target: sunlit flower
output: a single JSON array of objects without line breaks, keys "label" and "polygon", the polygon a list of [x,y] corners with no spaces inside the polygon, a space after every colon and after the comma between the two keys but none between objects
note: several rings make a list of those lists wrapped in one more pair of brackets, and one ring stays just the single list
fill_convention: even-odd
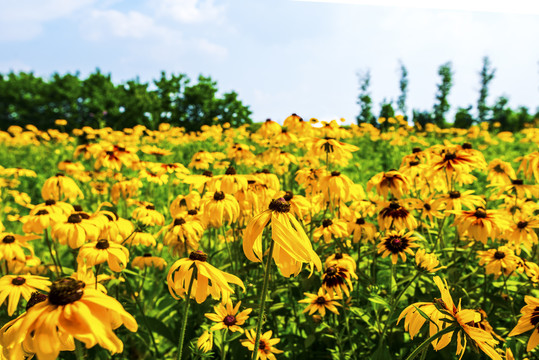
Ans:
[{"label": "sunlit flower", "polygon": [[407,261],[406,260],[406,252],[410,255],[414,256],[414,252],[410,249],[420,246],[415,244],[416,238],[414,237],[412,232],[405,233],[404,229],[399,231],[388,231],[377,246],[378,250],[378,253],[382,253],[382,259],[390,255],[393,264],[397,264],[399,255],[403,262]]},{"label": "sunlit flower", "polygon": [[539,220],[535,217],[527,216],[522,214],[514,219],[515,221],[502,235],[503,238],[508,240],[511,245],[513,246],[516,253],[520,254],[521,249],[520,248],[522,243],[527,249],[531,249],[533,244],[538,244],[538,237],[536,232],[534,229],[539,229]]},{"label": "sunlit flower", "polygon": [[197,348],[204,353],[206,353],[212,350],[213,346],[213,333],[209,331],[204,331],[202,335],[198,338],[197,343]]},{"label": "sunlit flower", "polygon": [[485,251],[478,251],[478,256],[480,259],[479,266],[485,266],[486,274],[493,274],[496,279],[503,273],[506,277],[515,271],[520,261],[520,258],[514,254],[512,250],[505,246],[502,246],[497,249],[492,249]]},{"label": "sunlit flower", "polygon": [[521,309],[522,316],[513,330],[509,333],[509,337],[515,336],[533,329],[533,331],[528,341],[526,350],[529,352],[535,348],[539,343],[539,330],[538,326],[539,322],[539,299],[528,295],[526,295],[525,298],[526,305]]},{"label": "sunlit flower", "polygon": [[331,266],[339,266],[347,268],[349,271],[355,273],[357,265],[356,262],[350,255],[341,253],[337,253],[330,255],[326,260],[324,265],[327,268]]},{"label": "sunlit flower", "polygon": [[328,294],[331,299],[337,296],[341,298],[343,297],[343,291],[346,296],[350,296],[350,292],[353,288],[351,278],[357,279],[357,275],[353,272],[349,272],[348,268],[336,265],[338,266],[329,266],[325,271],[322,277],[322,287]]},{"label": "sunlit flower", "polygon": [[39,239],[41,237],[34,235],[26,235],[26,236],[10,233],[6,233],[2,232],[4,233],[0,233],[0,260],[4,259],[7,261],[17,260],[22,262],[26,262],[26,256],[23,249],[25,249],[32,253],[33,253],[33,249],[26,241],[31,240]]},{"label": "sunlit flower", "polygon": [[447,210],[453,210],[460,211],[464,207],[468,209],[473,209],[476,207],[485,205],[485,201],[481,197],[477,195],[473,195],[474,191],[473,190],[469,190],[462,193],[458,191],[452,191],[448,193],[443,194],[434,201],[432,205],[440,209]]},{"label": "sunlit flower", "polygon": [[236,221],[239,216],[240,210],[238,201],[232,195],[219,191],[213,193],[207,192],[201,202],[201,206],[208,224],[213,227],[218,228],[222,226],[225,222],[230,224]]},{"label": "sunlit flower", "polygon": [[415,256],[416,267],[420,270],[429,273],[433,273],[441,269],[443,267],[439,266],[439,261],[437,257],[434,253],[426,253],[426,249],[417,249]]},{"label": "sunlit flower", "polygon": [[60,173],[55,176],[47,179],[43,185],[41,193],[44,200],[49,200],[62,201],[67,200],[72,202],[78,198],[83,199],[84,195],[76,183],[70,178]]},{"label": "sunlit flower", "polygon": [[499,159],[494,159],[489,163],[488,167],[488,171],[487,180],[492,184],[510,184],[512,179],[516,178],[515,172],[510,163],[503,161]]},{"label": "sunlit flower", "polygon": [[367,222],[363,217],[359,217],[354,220],[347,222],[347,228],[349,235],[353,235],[353,242],[356,243],[361,240],[367,241],[371,241],[375,238],[376,228],[374,224]]},{"label": "sunlit flower", "polygon": [[338,310],[336,306],[341,306],[341,304],[335,300],[341,299],[338,297],[332,297],[325,292],[323,288],[320,288],[317,294],[307,293],[305,291],[304,295],[308,298],[297,301],[300,303],[310,304],[302,311],[312,316],[315,312],[319,312],[320,316],[325,316],[327,309],[337,315],[339,314]]},{"label": "sunlit flower", "polygon": [[[199,303],[203,303],[210,294],[215,299],[222,299],[222,302],[227,302],[230,296],[234,291],[230,286],[229,283],[238,285],[245,290],[243,283],[238,277],[222,271],[207,263],[207,255],[201,251],[191,252],[188,258],[184,258],[177,261],[171,266],[167,276],[167,282],[170,294],[176,299],[183,298],[186,294],[192,281],[192,287],[191,298],[193,298]],[[193,275],[196,277],[192,280]]]},{"label": "sunlit flower", "polygon": [[31,275],[4,275],[0,280],[0,307],[5,301],[7,297],[8,301],[8,307],[7,311],[9,316],[12,316],[17,308],[21,296],[27,301],[29,300],[33,292],[37,290],[49,291],[49,286],[51,283],[48,278]]},{"label": "sunlit flower", "polygon": [[152,226],[156,225],[160,226],[164,225],[164,216],[156,210],[154,204],[149,204],[140,206],[135,209],[132,214],[132,218],[139,221],[145,225]]},{"label": "sunlit flower", "polygon": [[325,243],[328,244],[332,241],[332,237],[339,238],[344,238],[348,236],[346,224],[343,220],[337,219],[332,220],[330,219],[324,219],[321,226],[316,229],[313,234],[313,240],[317,243],[322,236]]},{"label": "sunlit flower", "polygon": [[487,210],[482,207],[478,207],[475,211],[465,211],[455,212],[455,220],[454,222],[460,235],[461,236],[468,235],[477,241],[481,241],[485,245],[488,238],[495,238],[508,227],[507,219],[502,216],[497,210]]},{"label": "sunlit flower", "polygon": [[410,212],[400,201],[396,200],[385,202],[380,203],[379,208],[380,209],[377,217],[380,230],[388,230],[394,227],[394,228],[398,230],[407,229],[412,230],[417,227],[417,222],[413,216]]},{"label": "sunlit flower", "polygon": [[76,249],[82,246],[86,241],[97,241],[100,232],[97,226],[89,220],[80,218],[82,217],[77,214],[73,214],[68,217],[67,222],[54,224],[51,233],[51,237],[55,240],[64,245],[69,245],[72,249]]},{"label": "sunlit flower", "polygon": [[248,308],[239,313],[238,312],[241,305],[241,300],[233,307],[232,302],[229,298],[226,304],[220,303],[214,307],[215,313],[206,313],[204,316],[218,324],[213,325],[210,330],[213,331],[224,329],[228,329],[232,332],[238,331],[243,333],[244,330],[241,327],[249,317],[249,315],[252,311],[252,309]]},{"label": "sunlit flower", "polygon": [[[280,338],[272,338],[272,331],[270,330],[260,335],[259,345],[257,351],[257,359],[259,358],[262,360],[276,360],[275,354],[279,354],[284,352],[273,347],[280,342]],[[251,351],[254,351],[255,344],[256,338],[256,330],[249,330],[245,333],[248,339],[244,340],[241,340],[241,344],[246,347]]]},{"label": "sunlit flower", "polygon": [[129,253],[128,249],[121,245],[101,238],[100,240],[85,244],[79,250],[77,261],[80,264],[86,264],[86,266],[95,266],[106,262],[112,271],[119,272],[125,268],[129,259]]},{"label": "sunlit flower", "polygon": [[163,258],[155,256],[153,256],[148,253],[146,253],[142,256],[138,256],[133,259],[131,263],[132,267],[136,267],[140,269],[144,269],[150,267],[154,267],[162,271],[167,264],[166,262]]},{"label": "sunlit flower", "polygon": [[391,195],[397,199],[408,193],[410,186],[410,181],[407,176],[402,174],[395,170],[391,170],[391,171],[379,173],[370,179],[367,184],[367,191],[369,191],[374,187],[379,195],[382,195],[386,200],[390,191]]}]

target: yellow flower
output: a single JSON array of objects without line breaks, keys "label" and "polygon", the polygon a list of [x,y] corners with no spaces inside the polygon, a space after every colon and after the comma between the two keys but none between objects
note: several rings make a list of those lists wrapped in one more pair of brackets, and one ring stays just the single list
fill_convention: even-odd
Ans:
[{"label": "yellow flower", "polygon": [[441,269],[443,267],[438,267],[439,263],[437,256],[433,253],[426,253],[426,249],[418,249],[415,255],[415,259],[416,265],[419,270],[424,272],[433,273]]},{"label": "yellow flower", "polygon": [[482,207],[478,207],[475,211],[455,211],[455,218],[454,223],[457,227],[460,236],[467,235],[471,236],[475,240],[486,244],[489,237],[493,239],[508,228],[508,223],[504,216],[502,216],[497,210],[487,210]]},{"label": "yellow flower", "polygon": [[72,202],[78,198],[84,199],[84,195],[76,183],[70,178],[60,173],[55,176],[47,179],[43,185],[42,190],[42,196],[44,200],[51,200],[60,201],[68,200]]},{"label": "yellow flower", "polygon": [[353,235],[353,242],[356,243],[362,239],[367,241],[371,241],[375,238],[376,228],[373,224],[366,222],[363,217],[359,217],[354,220],[347,222],[347,227],[349,235]]},{"label": "yellow flower", "polygon": [[527,348],[528,352],[534,349],[539,343],[539,332],[538,328],[539,320],[539,299],[531,296],[526,295],[525,298],[526,305],[521,309],[522,316],[515,327],[508,335],[510,337],[521,334],[530,330],[534,330],[533,331],[528,341]]},{"label": "yellow flower", "polygon": [[29,233],[42,234],[44,230],[57,223],[65,222],[67,217],[63,214],[57,213],[50,213],[45,209],[41,209],[33,215],[29,215],[21,217],[21,222],[23,222],[23,226],[22,228],[25,233]]},{"label": "yellow flower", "polygon": [[[429,336],[433,336],[440,331],[445,329],[451,326],[455,326],[454,331],[447,333],[430,343],[436,351],[437,351],[447,346],[451,341],[454,333],[457,333],[457,343],[456,354],[461,356],[458,358],[461,359],[466,348],[466,344],[470,341],[489,356],[492,360],[503,360],[495,348],[497,342],[490,333],[476,326],[476,324],[482,322],[482,315],[479,311],[462,309],[459,302],[458,308],[454,303],[447,287],[447,283],[442,281],[438,276],[434,276],[434,281],[441,293],[441,299],[437,299],[434,303],[422,302],[413,304],[407,307],[399,316],[398,322],[405,318],[404,329],[409,332],[411,339],[416,335],[427,320],[424,316],[427,316],[431,320],[429,323]],[[417,310],[420,309],[421,313]]]},{"label": "yellow flower", "polygon": [[339,266],[347,268],[349,271],[355,273],[357,265],[356,262],[350,255],[341,253],[335,253],[330,256],[326,259],[325,264],[324,264],[326,268],[332,266]]},{"label": "yellow flower", "polygon": [[[192,277],[195,276],[193,280],[192,287],[191,298],[193,298],[199,303],[203,303],[210,294],[214,299],[222,299],[223,303],[229,300],[230,294],[234,292],[229,283],[235,284],[241,287],[245,290],[243,283],[238,277],[222,271],[207,263],[207,255],[201,251],[191,252],[188,258],[184,258],[177,261],[171,266],[167,276],[167,282],[170,294],[176,299],[184,297],[188,290]],[[193,274],[196,268],[196,275]]]},{"label": "yellow flower", "polygon": [[8,261],[17,260],[22,262],[26,262],[26,256],[24,252],[23,248],[29,250],[33,255],[33,250],[26,240],[33,240],[41,238],[35,235],[27,235],[25,236],[16,234],[8,233],[0,233],[0,260],[4,259]]},{"label": "yellow flower", "polygon": [[0,332],[0,343],[4,348],[21,349],[21,344],[25,351],[36,354],[39,360],[54,360],[59,356],[59,352],[65,350],[74,351],[74,339],[83,342],[89,348],[97,344],[113,353],[121,353],[123,349],[123,343],[112,331],[123,324],[131,331],[136,331],[138,326],[134,318],[126,312],[120,303],[116,300],[91,287],[85,287],[85,283],[68,277],[54,282],[51,286],[48,298],[32,306],[21,316],[3,326]]},{"label": "yellow flower", "polygon": [[99,228],[93,223],[88,220],[84,219],[83,220],[79,214],[71,214],[65,223],[58,223],[53,226],[51,233],[51,237],[55,240],[64,245],[68,245],[73,249],[79,248],[87,241],[97,241],[99,234]]},{"label": "yellow flower", "polygon": [[493,274],[496,279],[503,273],[506,277],[515,271],[521,259],[517,256],[516,256],[512,250],[505,246],[501,246],[497,249],[492,249],[485,251],[478,251],[478,255],[480,259],[479,265],[485,266],[486,274]]},{"label": "yellow flower", "polygon": [[[262,360],[276,360],[275,354],[279,354],[284,352],[273,347],[280,342],[279,338],[272,338],[272,332],[271,330],[260,335],[260,339],[259,344],[257,351],[257,359],[259,358]],[[245,334],[246,334],[247,338],[246,340],[241,340],[241,344],[246,347],[251,351],[254,351],[256,336],[256,331],[252,330],[248,330]]]},{"label": "yellow flower", "polygon": [[226,222],[230,224],[236,221],[239,217],[240,209],[238,201],[231,195],[220,191],[213,192],[215,193],[208,192],[202,200],[201,205],[205,216],[210,226],[217,228],[221,227]]},{"label": "yellow flower", "polygon": [[353,272],[351,272],[345,267],[337,265],[332,265],[327,268],[324,273],[322,277],[322,287],[328,294],[332,298],[336,296],[342,298],[344,292],[346,296],[350,296],[350,292],[353,288],[351,278],[358,279],[357,275]]},{"label": "yellow flower", "polygon": [[49,291],[49,286],[51,283],[47,278],[39,276],[29,275],[7,275],[0,278],[0,306],[4,303],[5,299],[8,298],[8,315],[12,316],[16,309],[20,299],[21,295],[25,300],[29,300],[33,292],[37,290]]},{"label": "yellow flower", "polygon": [[502,235],[503,238],[508,240],[511,245],[513,246],[516,253],[520,255],[521,248],[521,244],[525,246],[526,248],[531,250],[533,244],[538,244],[538,237],[534,229],[539,228],[539,219],[521,214],[518,218],[515,219],[515,223],[511,225],[511,227],[505,231]]},{"label": "yellow flower", "polygon": [[416,238],[414,237],[412,232],[405,233],[405,230],[398,231],[388,231],[385,236],[381,240],[381,242],[377,245],[378,249],[378,253],[382,253],[382,259],[390,255],[393,264],[397,264],[399,255],[404,263],[406,260],[406,252],[414,257],[414,252],[410,249],[420,245],[415,244]]},{"label": "yellow flower", "polygon": [[212,350],[213,346],[213,333],[209,331],[204,331],[202,335],[198,338],[197,343],[197,348],[203,352],[204,353],[206,353]]},{"label": "yellow flower", "polygon": [[86,266],[94,266],[106,262],[112,271],[119,272],[125,268],[129,259],[129,251],[121,245],[101,238],[100,240],[83,245],[79,250],[77,261],[79,264],[86,264]]},{"label": "yellow flower", "polygon": [[315,266],[319,271],[321,268],[321,260],[313,249],[309,239],[305,233],[301,225],[290,212],[290,205],[283,197],[272,201],[271,202],[268,209],[257,215],[250,221],[244,233],[243,249],[245,254],[248,259],[254,262],[260,262],[263,256],[262,241],[262,232],[267,225],[271,223],[272,238],[275,243],[273,258],[277,266],[285,277],[296,275],[301,271],[302,263],[308,263]]},{"label": "yellow flower", "polygon": [[317,243],[322,236],[325,243],[328,244],[331,242],[332,237],[340,238],[344,238],[348,236],[348,232],[346,227],[346,223],[342,220],[338,219],[333,220],[329,219],[324,219],[321,226],[316,229],[313,233],[313,240]]},{"label": "yellow flower", "polygon": [[408,193],[410,186],[410,181],[406,175],[402,174],[395,170],[391,170],[391,171],[379,173],[370,179],[367,184],[367,191],[370,191],[372,187],[376,188],[377,193],[387,199],[389,191],[391,195],[396,198],[400,198],[404,195]]},{"label": "yellow flower", "polygon": [[131,263],[132,267],[137,267],[141,269],[144,269],[148,267],[154,267],[160,270],[164,270],[162,269],[167,265],[166,261],[162,258],[161,257],[153,256],[148,253],[146,253],[142,256],[138,256],[133,259]]},{"label": "yellow flower", "polygon": [[252,308],[247,308],[238,314],[239,309],[242,301],[238,302],[234,308],[230,299],[226,302],[226,306],[222,303],[220,303],[214,307],[215,313],[206,313],[205,316],[218,324],[213,325],[210,330],[213,331],[224,329],[228,329],[232,332],[238,331],[243,333],[244,330],[241,327],[249,317],[248,315],[252,312]]},{"label": "yellow flower", "polygon": [[340,297],[332,297],[325,292],[323,288],[318,289],[318,294],[306,293],[303,294],[308,297],[307,299],[299,300],[298,303],[303,303],[310,304],[303,310],[304,314],[308,312],[310,316],[316,312],[318,312],[321,316],[325,316],[326,312],[326,309],[338,315],[339,313],[336,306],[342,306],[336,300],[340,300]]},{"label": "yellow flower", "polygon": [[394,227],[395,229],[400,230],[407,229],[412,230],[417,227],[417,222],[413,216],[407,208],[402,205],[400,201],[396,200],[393,200],[389,202],[382,202],[378,207],[380,210],[377,218],[380,230],[388,230]]},{"label": "yellow flower", "polygon": [[146,205],[140,206],[135,209],[132,214],[132,218],[139,221],[145,225],[152,226],[156,225],[160,226],[164,225],[164,217],[162,214],[155,210],[155,206],[152,204],[148,204]]}]

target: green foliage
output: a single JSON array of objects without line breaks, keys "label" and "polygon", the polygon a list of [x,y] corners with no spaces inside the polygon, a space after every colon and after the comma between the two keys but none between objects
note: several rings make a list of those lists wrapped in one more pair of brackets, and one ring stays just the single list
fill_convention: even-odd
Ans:
[{"label": "green foliage", "polygon": [[407,107],[406,103],[408,88],[408,73],[407,69],[401,61],[400,66],[400,71],[401,75],[399,83],[400,94],[397,100],[397,107],[400,112],[404,115],[405,119],[407,119],[406,113],[407,111]]},{"label": "green foliage", "polygon": [[357,103],[360,107],[360,112],[356,119],[358,125],[362,123],[368,123],[376,125],[376,120],[372,112],[372,100],[370,96],[370,83],[371,75],[368,69],[365,73],[357,73],[359,81],[359,86],[360,92],[358,98]]},{"label": "green foliage", "polygon": [[487,121],[489,113],[491,109],[486,105],[486,101],[488,94],[488,87],[489,83],[493,80],[495,73],[495,69],[492,68],[489,58],[486,55],[483,59],[483,65],[480,74],[481,79],[480,82],[481,85],[480,94],[477,105],[478,115],[478,121],[481,122]]},{"label": "green foliage", "polygon": [[470,113],[472,107],[471,105],[465,108],[459,107],[457,112],[455,116],[455,120],[453,126],[457,128],[462,128],[466,129],[473,125],[474,120],[472,115]]},{"label": "green foliage", "polygon": [[448,97],[453,83],[452,79],[453,77],[452,66],[451,62],[447,62],[439,67],[438,72],[441,78],[441,82],[438,85],[438,91],[436,95],[436,100],[438,101],[434,106],[433,110],[434,120],[433,118],[434,124],[442,128],[446,126],[446,122],[445,115],[450,108],[450,105],[448,101]]},{"label": "green foliage", "polygon": [[199,130],[203,125],[230,123],[233,127],[251,123],[249,106],[245,106],[234,91],[225,93],[220,97],[216,82],[209,77],[199,76],[197,84],[190,84],[189,78],[184,74],[167,76],[163,71],[160,78],[152,83],[144,83],[138,79],[130,80],[118,85],[114,84],[110,74],[104,74],[98,69],[85,79],[81,79],[78,73],[61,75],[55,72],[48,81],[36,76],[32,73],[18,73],[0,74],[0,96],[3,100],[0,104],[0,127],[5,129],[11,125],[21,125],[32,124],[42,129],[53,128],[55,119],[64,119],[68,121],[67,129],[79,128],[84,126],[99,127],[109,126],[115,129],[134,127],[137,123],[154,130],[161,121],[184,127],[189,131]]}]

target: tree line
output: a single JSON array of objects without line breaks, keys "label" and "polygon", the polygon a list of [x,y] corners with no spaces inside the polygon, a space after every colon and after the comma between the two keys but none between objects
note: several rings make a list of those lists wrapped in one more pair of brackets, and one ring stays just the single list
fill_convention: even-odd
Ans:
[{"label": "tree line", "polygon": [[[484,122],[498,125],[501,131],[518,131],[526,126],[530,126],[539,122],[539,108],[535,114],[523,105],[515,109],[511,109],[508,104],[509,100],[506,96],[499,96],[490,107],[486,102],[489,95],[489,86],[495,75],[496,69],[492,65],[488,57],[483,57],[482,67],[479,73],[480,88],[477,103],[466,107],[458,107],[453,120],[448,119],[447,115],[450,109],[448,98],[453,84],[454,73],[451,62],[443,63],[438,69],[439,81],[432,110],[412,110],[412,122],[423,127],[428,123],[432,123],[442,128],[451,126],[461,128],[468,128],[473,125]],[[359,92],[357,103],[360,108],[359,114],[356,118],[358,125],[362,123],[370,123],[378,127],[377,119],[381,117],[387,118],[395,116],[396,112],[407,115],[408,109],[406,103],[408,88],[408,71],[404,64],[400,63],[399,96],[396,101],[384,99],[380,106],[380,113],[377,117],[373,112],[373,103],[370,93],[371,76],[369,71],[358,73],[359,85]]]},{"label": "tree line", "polygon": [[101,128],[108,126],[114,129],[122,129],[141,124],[151,129],[156,128],[159,123],[164,122],[183,127],[188,131],[197,131],[204,125],[231,123],[232,127],[252,123],[249,106],[244,105],[235,91],[218,94],[217,82],[208,77],[200,76],[195,84],[184,74],[167,74],[162,72],[160,78],[149,83],[141,82],[138,78],[114,85],[110,74],[105,74],[98,69],[85,78],[81,78],[79,73],[62,75],[55,73],[48,80],[27,72],[0,74],[0,128],[5,129],[10,126],[32,124],[41,129],[53,128],[56,119],[67,119],[67,130],[88,126]]}]

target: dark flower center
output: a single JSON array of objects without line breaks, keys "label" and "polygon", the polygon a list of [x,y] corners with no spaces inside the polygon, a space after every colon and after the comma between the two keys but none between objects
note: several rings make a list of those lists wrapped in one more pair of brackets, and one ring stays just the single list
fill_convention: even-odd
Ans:
[{"label": "dark flower center", "polygon": [[412,153],[417,153],[422,151],[421,148],[417,147],[415,147],[412,149]]},{"label": "dark flower center", "polygon": [[56,204],[56,201],[54,200],[46,200],[45,203],[45,205],[50,206]]},{"label": "dark flower center", "polygon": [[334,176],[340,176],[341,173],[338,171],[332,171],[331,173],[331,177],[332,176],[336,177]]},{"label": "dark flower center", "polygon": [[270,202],[269,207],[270,210],[275,211],[282,213],[288,213],[290,210],[290,204],[283,198],[278,198],[280,199],[275,199]]},{"label": "dark flower center", "polygon": [[100,241],[99,239],[95,247],[100,250],[104,250],[109,248],[110,246],[109,241],[105,239],[101,239]]},{"label": "dark flower center", "polygon": [[335,253],[335,254],[334,258],[338,260],[343,259],[343,254],[341,253]]},{"label": "dark flower center", "polygon": [[487,216],[487,215],[486,211],[482,208],[477,208],[474,214],[475,217],[480,218],[486,218]]},{"label": "dark flower center", "polygon": [[26,309],[27,311],[32,307],[37,304],[46,300],[47,300],[47,295],[40,293],[37,291],[36,291],[32,293],[31,296],[26,305]]},{"label": "dark flower center", "polygon": [[187,222],[182,218],[178,218],[174,220],[174,226],[179,226],[184,224]]},{"label": "dark flower center", "polygon": [[231,166],[229,166],[226,171],[225,174],[228,175],[236,175],[237,173],[235,168]]},{"label": "dark flower center", "polygon": [[54,176],[58,177],[62,177],[65,175],[62,173],[56,173],[56,175]]},{"label": "dark flower center", "polygon": [[153,205],[148,205],[147,204],[146,209],[151,210],[155,210],[155,206]]},{"label": "dark flower center", "polygon": [[462,145],[462,149],[471,149],[473,148],[471,143],[463,143]]},{"label": "dark flower center", "polygon": [[496,251],[494,254],[494,258],[498,260],[500,260],[504,258],[505,258],[506,254],[505,253],[500,251]]},{"label": "dark flower center", "polygon": [[446,161],[455,160],[457,157],[455,153],[447,153],[449,154],[445,154],[444,159]]},{"label": "dark flower center", "polygon": [[235,316],[231,315],[228,315],[223,319],[223,323],[227,326],[231,326],[235,325],[237,321]]},{"label": "dark flower center", "polygon": [[2,242],[7,244],[10,243],[14,243],[15,241],[15,237],[11,235],[7,235],[3,238]]},{"label": "dark flower center", "polygon": [[207,261],[207,254],[201,251],[197,250],[190,253],[189,258],[191,260],[201,261],[203,262]]},{"label": "dark flower center", "polygon": [[222,191],[218,191],[214,193],[214,200],[219,201],[225,199],[225,195]]},{"label": "dark flower center", "polygon": [[505,173],[505,171],[501,166],[500,164],[497,164],[493,169],[494,172],[499,173]]},{"label": "dark flower center", "polygon": [[523,185],[523,180],[521,179],[514,179],[513,181],[512,179],[512,184],[515,185]]},{"label": "dark flower center", "polygon": [[267,174],[271,174],[270,173],[269,169],[263,169],[262,168],[261,173]]},{"label": "dark flower center", "polygon": [[290,191],[286,191],[286,193],[283,198],[287,201],[290,201],[293,197],[294,196],[292,192]]},{"label": "dark flower center", "polygon": [[449,197],[452,199],[456,199],[461,197],[461,195],[459,191],[453,191],[449,193]]},{"label": "dark flower center", "polygon": [[188,210],[188,215],[197,215],[198,213],[199,212],[195,209],[191,209],[193,210]]},{"label": "dark flower center", "polygon": [[519,229],[523,229],[527,227],[528,223],[527,221],[519,221],[517,225],[518,230]]},{"label": "dark flower center", "polygon": [[68,218],[68,223],[74,224],[81,223],[82,220],[80,215],[78,214],[71,214]]},{"label": "dark flower center", "polygon": [[259,349],[262,350],[266,350],[267,346],[268,347],[265,341],[266,340],[260,339],[259,345]]},{"label": "dark flower center", "polygon": [[424,210],[430,211],[431,209],[431,205],[426,203],[422,206],[426,209]]},{"label": "dark flower center", "polygon": [[387,250],[394,254],[397,254],[404,251],[404,250],[408,248],[409,240],[405,237],[398,236],[394,235],[396,236],[389,236],[389,237],[385,239],[385,246]]},{"label": "dark flower center", "polygon": [[332,267],[327,268],[326,271],[326,275],[329,276],[333,276],[337,274],[337,272],[338,272],[336,267],[330,266]]},{"label": "dark flower center", "polygon": [[389,204],[389,208],[393,210],[397,210],[397,209],[401,208],[401,206],[398,202],[394,201],[393,201]]},{"label": "dark flower center", "polygon": [[83,211],[83,209],[81,205],[75,205],[73,206],[75,211],[79,212]]},{"label": "dark flower center", "polygon": [[213,173],[211,171],[205,170],[207,171],[204,171],[202,175],[208,177],[213,177]]},{"label": "dark flower center", "polygon": [[12,279],[12,284],[18,286],[23,285],[26,281],[26,279],[22,277],[16,277]]},{"label": "dark flower center", "polygon": [[360,225],[364,225],[365,223],[365,219],[363,218],[357,218],[356,220],[356,224]]},{"label": "dark flower center", "polygon": [[152,254],[148,253],[145,253],[144,255],[143,253],[143,257],[152,257]]},{"label": "dark flower center", "polygon": [[331,226],[333,223],[331,219],[324,219],[322,223],[322,226],[325,228]]},{"label": "dark flower center", "polygon": [[416,160],[412,161],[410,161],[409,165],[411,166],[415,166],[419,165],[420,162]]},{"label": "dark flower center", "polygon": [[328,303],[327,302],[327,301],[325,297],[321,296],[319,296],[315,301],[315,303],[320,305]]},{"label": "dark flower center", "polygon": [[47,215],[50,213],[47,210],[43,209],[39,210],[35,215]]},{"label": "dark flower center", "polygon": [[531,317],[530,322],[535,328],[539,322],[539,306],[536,306],[533,312]]},{"label": "dark flower center", "polygon": [[83,297],[84,291],[85,283],[79,280],[71,278],[65,278],[56,281],[51,285],[49,295],[49,302],[54,305],[60,306],[69,304],[77,301]]}]

